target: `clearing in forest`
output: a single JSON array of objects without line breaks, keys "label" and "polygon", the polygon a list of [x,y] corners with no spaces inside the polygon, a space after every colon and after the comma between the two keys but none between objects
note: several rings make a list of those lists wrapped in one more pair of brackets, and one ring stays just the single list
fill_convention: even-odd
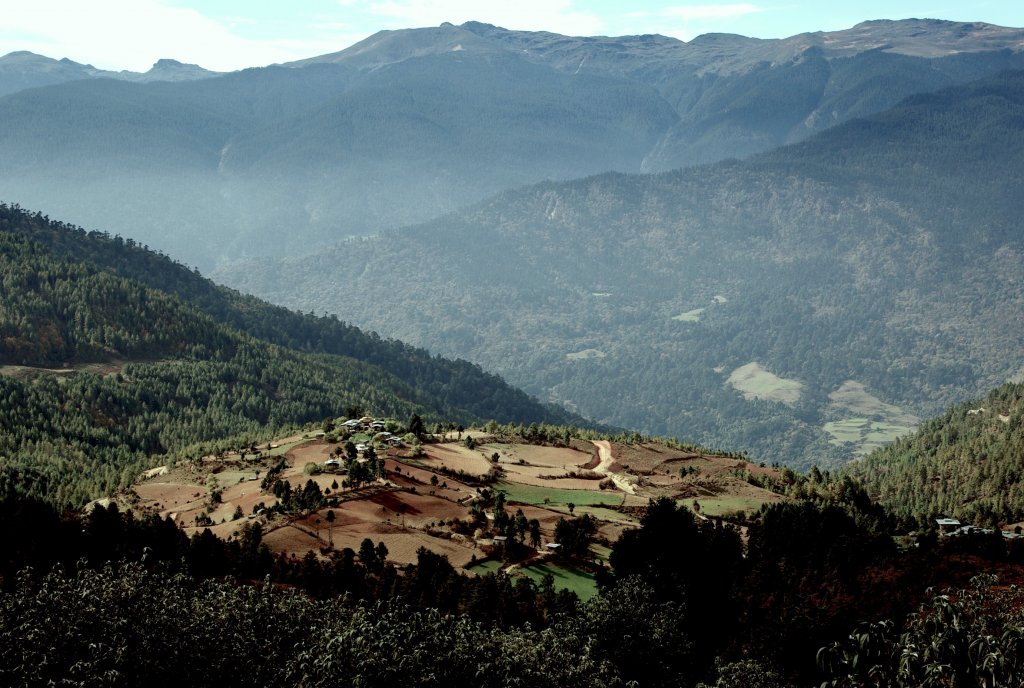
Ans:
[{"label": "clearing in forest", "polygon": [[732,371],[727,381],[729,385],[742,393],[745,399],[749,400],[756,399],[776,401],[789,405],[795,404],[801,396],[803,384],[797,380],[782,378],[770,372],[758,362],[751,362]]}]

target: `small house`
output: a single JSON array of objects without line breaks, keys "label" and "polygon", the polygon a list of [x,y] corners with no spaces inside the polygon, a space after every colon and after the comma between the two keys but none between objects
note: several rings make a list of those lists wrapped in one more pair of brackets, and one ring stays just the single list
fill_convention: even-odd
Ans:
[{"label": "small house", "polygon": [[958,519],[942,518],[937,518],[935,521],[941,534],[948,534],[958,530],[961,528],[961,523]]}]

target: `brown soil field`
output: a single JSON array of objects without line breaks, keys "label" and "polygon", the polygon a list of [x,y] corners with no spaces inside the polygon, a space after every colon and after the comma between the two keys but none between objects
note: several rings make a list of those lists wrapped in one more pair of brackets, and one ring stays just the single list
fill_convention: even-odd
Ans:
[{"label": "brown soil field", "polygon": [[600,479],[560,478],[550,478],[541,476],[557,475],[562,472],[552,473],[551,468],[511,465],[503,465],[506,480],[523,484],[562,489],[583,490],[594,490],[599,488]]},{"label": "brown soil field", "polygon": [[579,478],[563,477],[574,471],[582,472],[588,469],[582,468],[591,463],[594,454],[569,448],[528,445],[518,445],[503,443],[494,443],[481,446],[480,449],[488,456],[499,453],[499,466],[505,471],[506,480],[523,484],[564,489],[596,489],[602,477],[596,475],[592,478]]},{"label": "brown soil field", "polygon": [[[415,563],[420,546],[447,557],[454,567],[463,567],[475,556],[480,557],[482,553],[470,544],[464,544],[444,538],[432,536],[411,526],[408,518],[404,527],[394,512],[389,512],[389,522],[379,518],[384,514],[373,507],[346,511],[343,505],[334,509],[337,518],[331,530],[326,519],[326,509],[302,519],[297,519],[288,524],[274,528],[265,536],[264,541],[272,551],[303,557],[310,550],[317,551],[328,546],[328,539],[333,536],[334,550],[340,550],[347,547],[358,551],[364,539],[369,538],[375,545],[382,541],[388,549],[388,559],[397,564]],[[349,504],[365,506],[366,500]]]},{"label": "brown soil field", "polygon": [[488,457],[496,451],[499,455],[501,464],[515,464],[521,459],[528,464],[567,471],[574,470],[586,465],[592,460],[595,452],[583,451],[572,448],[500,443],[491,443],[479,447]]},{"label": "brown soil field", "polygon": [[434,462],[453,471],[462,471],[471,475],[482,476],[487,474],[490,468],[490,462],[479,449],[470,450],[459,444],[447,444],[424,445],[424,450],[427,455],[416,460],[428,469]]},{"label": "brown soil field", "polygon": [[139,498],[139,507],[148,511],[155,511],[162,518],[169,516],[181,526],[193,524],[195,516],[199,514],[208,501],[209,493],[205,486],[193,484],[165,482],[158,478],[135,486],[135,492]]},{"label": "brown soil field", "polygon": [[746,470],[751,474],[757,476],[768,474],[778,475],[778,470],[768,467],[761,467],[756,464],[736,458],[699,454],[693,452],[676,450],[657,445],[645,444],[635,446],[618,444],[613,444],[613,452],[616,458],[616,469],[639,474],[677,474],[680,468],[695,468],[702,473],[718,476],[732,473],[736,469]]}]

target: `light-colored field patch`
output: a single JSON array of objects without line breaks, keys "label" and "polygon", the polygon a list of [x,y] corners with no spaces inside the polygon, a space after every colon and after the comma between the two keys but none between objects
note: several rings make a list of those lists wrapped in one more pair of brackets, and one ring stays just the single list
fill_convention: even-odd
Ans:
[{"label": "light-colored field patch", "polygon": [[741,392],[746,400],[758,399],[776,401],[789,405],[795,404],[799,399],[804,385],[797,380],[781,378],[770,372],[757,362],[752,362],[733,370],[727,381],[732,387]]},{"label": "light-colored field patch", "polygon": [[673,320],[684,322],[698,322],[702,313],[707,309],[704,308],[697,308],[672,317]]},{"label": "light-colored field patch", "polygon": [[490,443],[481,447],[487,456],[497,451],[502,466],[509,464],[516,464],[521,460],[529,465],[534,466],[571,470],[586,464],[592,458],[592,454],[574,448],[502,443]]},{"label": "light-colored field patch", "polygon": [[537,486],[575,490],[595,489],[600,479],[595,473],[593,478],[567,477],[573,472],[588,474],[583,468],[592,458],[591,454],[573,448],[497,443],[478,446],[486,456],[499,455],[499,465],[505,473],[505,481]]},{"label": "light-colored field patch", "polygon": [[429,444],[424,446],[426,456],[417,459],[417,463],[428,469],[438,465],[452,471],[462,471],[468,474],[476,476],[486,475],[490,468],[490,464],[482,452],[476,449],[469,449],[461,444],[451,443],[443,444]]},{"label": "light-colored field patch", "polygon": [[849,379],[829,395],[830,403],[830,410],[843,414],[850,414],[854,416],[864,416],[899,424],[910,425],[916,425],[920,419],[897,406],[886,403],[868,392],[863,384]]},{"label": "light-colored field patch", "polygon": [[566,358],[570,360],[579,360],[598,359],[606,357],[606,353],[597,349],[590,348],[578,352],[568,353],[566,354]]},{"label": "light-colored field patch", "polygon": [[863,456],[877,448],[886,445],[914,429],[912,425],[882,422],[861,417],[851,418],[826,423],[823,427],[826,432],[831,435],[830,444],[837,446],[843,446],[849,443],[855,445],[853,451],[856,456]]},{"label": "light-colored field patch", "polygon": [[853,445],[853,453],[857,456],[863,456],[875,449],[885,445],[914,429],[921,419],[894,405],[888,404],[868,392],[863,384],[849,379],[829,395],[830,401],[829,411],[834,416],[847,416],[824,424],[823,429],[831,436],[830,443],[835,446]]},{"label": "light-colored field patch", "polygon": [[[471,545],[433,536],[414,526],[418,521],[423,520],[429,509],[423,502],[415,514],[402,517],[394,507],[399,503],[382,505],[379,500],[367,499],[343,503],[333,508],[336,517],[332,527],[326,519],[326,509],[272,529],[263,539],[272,551],[302,556],[308,551],[326,548],[331,540],[335,550],[350,548],[357,552],[364,539],[369,538],[375,545],[382,541],[388,549],[388,560],[400,565],[417,562],[417,549],[423,547],[447,557],[454,566],[461,567],[468,563],[474,554],[480,555]],[[414,505],[417,496],[406,493],[386,493],[412,498]]]},{"label": "light-colored field patch", "polygon": [[724,295],[718,294],[713,297],[713,301],[718,304],[723,304],[728,302],[728,299]]}]

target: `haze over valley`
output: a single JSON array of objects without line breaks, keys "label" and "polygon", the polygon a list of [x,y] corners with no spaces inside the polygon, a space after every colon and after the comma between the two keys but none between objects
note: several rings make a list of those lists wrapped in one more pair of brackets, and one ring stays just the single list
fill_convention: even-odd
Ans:
[{"label": "haze over valley", "polygon": [[[444,354],[471,359],[534,394],[611,425],[680,436],[793,465],[840,464],[896,437],[927,415],[1021,373],[1018,336],[994,325],[1019,316],[1019,237],[1015,234],[1018,83],[1006,70],[1024,69],[1022,30],[932,20],[869,21],[847,30],[770,40],[711,34],[686,42],[663,37],[577,38],[477,24],[380,32],[340,52],[288,64],[221,75],[197,69],[119,75],[19,54],[0,59],[7,96],[0,99],[6,196],[28,207],[134,238],[242,289],[299,310],[330,314]],[[997,290],[983,286],[985,275],[1000,275]]]}]

